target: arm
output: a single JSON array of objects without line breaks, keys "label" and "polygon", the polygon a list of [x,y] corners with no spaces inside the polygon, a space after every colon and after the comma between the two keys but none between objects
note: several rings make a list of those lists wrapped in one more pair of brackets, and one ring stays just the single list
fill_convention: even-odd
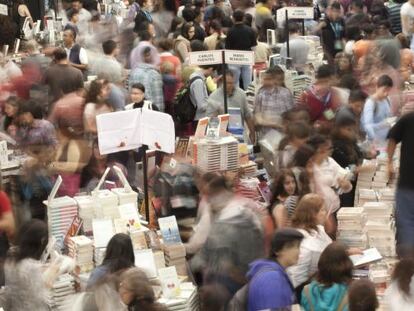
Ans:
[{"label": "arm", "polygon": [[189,52],[185,43],[181,41],[181,42],[178,43],[176,47],[178,54],[183,62],[184,61],[188,58]]},{"label": "arm", "polygon": [[388,141],[387,149],[387,153],[388,159],[387,165],[388,175],[390,179],[394,174],[393,156],[394,156],[397,144],[397,143],[395,140],[390,138]]},{"label": "arm", "polygon": [[297,264],[291,267],[287,270],[290,277],[291,277],[292,283],[295,288],[300,285],[307,281],[310,277],[311,266],[312,260],[312,252],[306,245],[306,241],[302,241],[300,246],[300,250],[299,257]]},{"label": "arm", "polygon": [[197,110],[204,112],[207,110],[208,100],[208,95],[206,90],[206,86],[204,85],[204,81],[201,79],[196,79],[192,84],[190,88],[192,97],[194,98],[197,104]]},{"label": "arm", "polygon": [[368,136],[371,140],[375,138],[374,119],[374,108],[375,104],[372,100],[368,99],[365,104],[364,107],[361,120],[361,123]]},{"label": "arm", "polygon": [[273,209],[272,216],[275,222],[276,226],[277,229],[281,229],[285,227],[286,227],[287,220],[288,218],[287,211],[283,204],[277,204],[275,208]]},{"label": "arm", "polygon": [[152,81],[153,87],[152,86],[153,91],[152,98],[153,104],[155,104],[159,109],[159,111],[163,112],[164,110],[164,102],[163,87],[161,75],[157,72],[154,76],[153,83]]}]

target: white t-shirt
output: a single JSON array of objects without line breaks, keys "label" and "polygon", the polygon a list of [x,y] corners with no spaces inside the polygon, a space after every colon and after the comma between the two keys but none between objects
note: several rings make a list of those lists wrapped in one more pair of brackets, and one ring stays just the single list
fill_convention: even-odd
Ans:
[{"label": "white t-shirt", "polygon": [[411,35],[412,33],[412,31],[411,31],[414,21],[414,6],[409,3],[411,2],[407,2],[403,4],[401,8],[401,18],[402,20],[403,16],[408,16],[409,18],[409,23],[408,25],[409,29],[406,29],[404,28],[404,24],[402,22],[402,32],[406,35]]}]

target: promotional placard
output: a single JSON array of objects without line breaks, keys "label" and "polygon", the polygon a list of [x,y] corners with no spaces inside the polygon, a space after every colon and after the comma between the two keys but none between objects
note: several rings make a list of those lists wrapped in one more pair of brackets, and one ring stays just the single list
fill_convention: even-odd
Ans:
[{"label": "promotional placard", "polygon": [[220,50],[214,50],[210,51],[204,51],[190,52],[189,55],[189,64],[192,65],[204,65],[221,64],[223,60],[222,57],[222,51]]}]

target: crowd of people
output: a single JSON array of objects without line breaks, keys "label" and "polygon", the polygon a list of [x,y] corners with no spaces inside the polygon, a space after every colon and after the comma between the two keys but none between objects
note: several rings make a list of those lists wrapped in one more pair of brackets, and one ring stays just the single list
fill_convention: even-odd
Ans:
[{"label": "crowd of people", "polygon": [[[52,37],[41,20],[32,17],[27,1],[19,0],[9,6],[9,15],[0,15],[0,47],[9,54],[0,56],[0,131],[14,146],[15,152],[26,156],[12,190],[6,185],[0,193],[0,252],[3,290],[0,305],[5,310],[48,310],[46,295],[61,270],[59,260],[45,262],[48,240],[47,216],[44,204],[58,175],[64,180],[58,194],[72,196],[94,190],[107,167],[119,166],[134,189],[139,189],[137,166],[145,153],[145,148],[105,155],[100,154],[96,116],[103,114],[140,108],[163,112],[173,116],[177,138],[194,135],[199,119],[225,114],[224,95],[229,108],[239,109],[245,142],[252,145],[271,179],[272,198],[265,211],[238,193],[237,179],[218,173],[205,173],[178,158],[178,173],[174,178],[161,170],[151,176],[155,216],[176,216],[185,244],[189,266],[199,290],[202,310],[289,310],[297,303],[306,311],[369,311],[380,307],[374,284],[368,280],[353,280],[353,264],[348,256],[361,253],[361,249],[347,247],[336,241],[338,227],[336,215],[339,209],[354,207],[357,176],[373,168],[363,160],[376,158],[381,152],[388,155],[388,176],[396,174],[394,166],[397,147],[401,143],[399,180],[396,191],[395,214],[398,261],[385,297],[390,310],[412,310],[414,303],[414,211],[411,203],[414,198],[414,121],[414,112],[404,92],[414,77],[414,1],[352,0],[307,1],[245,0],[134,0],[112,1],[110,13],[96,0],[50,1],[48,15],[61,18],[61,32]],[[72,300],[69,310],[167,310],[158,300],[145,273],[136,267],[131,237],[118,233],[109,241],[103,263],[92,272],[85,291]],[[228,65],[224,74],[222,65],[190,65],[190,53],[222,49],[254,51],[254,65]],[[290,20],[288,24],[274,19],[277,8],[296,5],[314,7],[314,20]],[[311,76],[312,84],[299,95],[294,97],[286,82],[287,69]],[[320,37],[325,62],[316,69],[308,64],[310,47],[301,32]],[[177,93],[188,91],[192,115],[178,115]],[[271,158],[260,154],[264,142],[277,138]],[[27,19],[32,30],[41,21],[45,36],[29,33],[22,28]],[[269,57],[277,52],[287,62],[283,65],[269,66]],[[276,30],[277,46],[269,46],[268,29]],[[110,173],[106,180],[120,185],[119,177]],[[21,41],[18,55],[12,54],[16,39]],[[162,168],[163,155],[159,152],[156,163]],[[190,217],[195,222],[193,227],[186,226]]]}]

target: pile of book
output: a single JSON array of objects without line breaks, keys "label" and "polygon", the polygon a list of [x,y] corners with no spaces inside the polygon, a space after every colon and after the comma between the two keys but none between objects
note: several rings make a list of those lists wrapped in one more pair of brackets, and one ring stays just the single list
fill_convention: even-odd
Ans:
[{"label": "pile of book", "polygon": [[186,251],[184,245],[185,244],[179,243],[175,244],[164,244],[164,248],[165,264],[168,267],[175,266],[178,274],[184,276],[188,275],[187,274],[186,261],[185,255],[186,257]]},{"label": "pile of book", "polygon": [[358,188],[356,189],[371,189],[372,187],[373,178],[374,178],[376,171],[376,161],[374,160],[364,160],[363,164],[364,166],[368,166],[369,164],[370,169],[366,169],[362,172],[358,174],[358,178],[356,187]]},{"label": "pile of book", "polygon": [[395,245],[395,233],[392,216],[393,207],[389,203],[383,202],[368,202],[363,205],[364,211],[367,216],[368,220],[365,226],[365,230],[367,234],[369,246],[374,247],[378,249],[382,256],[387,257],[395,256],[396,252]]},{"label": "pile of book", "polygon": [[233,171],[237,172],[239,167],[238,143],[237,139],[231,136],[221,137],[215,140],[203,139],[198,140],[194,145],[193,150],[193,158],[194,164],[202,170],[206,172]]},{"label": "pile of book", "polygon": [[173,298],[162,298],[157,301],[166,306],[168,310],[181,311],[194,311],[199,310],[199,301],[198,297],[197,288],[193,284],[188,282],[180,283],[180,293],[177,297]]},{"label": "pile of book", "polygon": [[78,205],[79,209],[79,216],[83,221],[83,226],[84,232],[89,235],[92,231],[92,220],[95,216],[95,210],[96,206],[95,202],[92,198],[91,196],[76,196],[78,197],[74,197],[74,198]]},{"label": "pile of book", "polygon": [[75,288],[75,281],[74,277],[69,274],[60,275],[53,285],[53,286],[50,292],[50,296],[48,298],[48,304],[52,310],[62,310],[67,308],[69,298],[76,293]]},{"label": "pile of book", "polygon": [[256,163],[252,161],[250,161],[246,164],[240,165],[240,172],[242,176],[247,177],[251,177],[255,176],[258,168]]},{"label": "pile of book", "polygon": [[378,190],[378,197],[380,202],[383,202],[388,204],[391,206],[393,206],[395,201],[395,189],[393,188],[386,188]]},{"label": "pile of book", "polygon": [[339,210],[337,214],[338,224],[338,241],[343,243],[350,247],[356,247],[364,249],[367,245],[367,237],[364,231],[364,227],[366,222],[366,217],[364,213],[364,209],[356,207],[344,207]]},{"label": "pile of book", "polygon": [[86,272],[91,271],[94,267],[93,259],[94,255],[93,241],[85,236],[81,235],[79,236],[69,237],[68,250],[69,250],[68,255],[76,260],[77,265],[80,268],[81,272]]},{"label": "pile of book", "polygon": [[94,250],[93,256],[93,260],[95,264],[95,266],[97,266],[101,265],[104,259],[106,252],[106,248],[99,248],[95,247]]},{"label": "pile of book", "polygon": [[78,207],[74,199],[66,196],[64,197],[56,198],[52,200],[50,205],[48,205],[48,219],[50,234],[56,239],[58,247],[63,247],[64,243],[64,239],[71,224],[74,218],[74,217],[78,215]]},{"label": "pile of book", "polygon": [[377,194],[375,190],[371,189],[358,189],[358,196],[356,196],[357,203],[356,206],[362,206],[367,202],[374,202],[378,201]]},{"label": "pile of book", "polygon": [[100,190],[95,193],[95,198],[98,205],[98,207],[96,213],[96,217],[98,218],[111,219],[115,219],[120,217],[118,208],[118,204],[119,200],[117,195],[109,190],[104,189],[106,190]]},{"label": "pile of book", "polygon": [[304,90],[305,90],[311,85],[312,81],[311,77],[307,75],[300,75],[292,77],[292,92],[295,102],[299,102]]}]

